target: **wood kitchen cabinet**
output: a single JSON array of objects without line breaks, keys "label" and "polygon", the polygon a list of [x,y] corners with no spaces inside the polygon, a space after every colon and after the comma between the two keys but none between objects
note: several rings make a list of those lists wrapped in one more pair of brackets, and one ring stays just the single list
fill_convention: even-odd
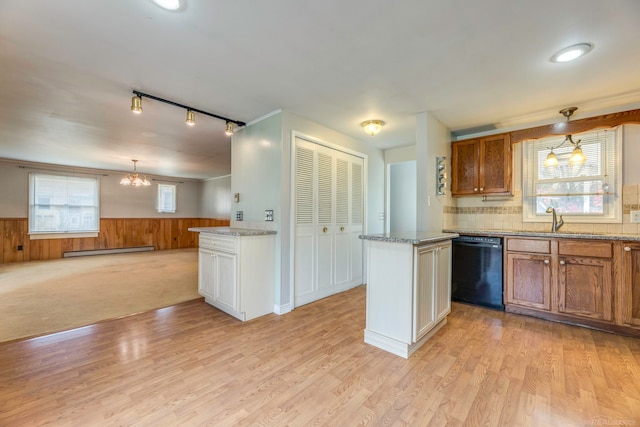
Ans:
[{"label": "wood kitchen cabinet", "polygon": [[[505,239],[505,307],[508,311],[610,330],[616,330],[614,312],[614,294],[616,280],[620,281],[616,271],[615,245],[613,241],[572,239],[517,238],[509,237]],[[640,315],[640,243],[633,250],[629,248],[625,270],[627,277],[637,276],[636,285],[625,283],[631,283],[627,278],[623,278],[625,293],[618,299],[624,306],[623,312],[626,316],[626,324],[633,325],[635,321],[640,327],[640,319],[632,317]],[[635,294],[636,302],[629,296]]]},{"label": "wood kitchen cabinet", "polygon": [[618,298],[616,299],[618,324],[640,330],[640,242],[624,242],[623,245],[622,280],[619,282],[617,292]]},{"label": "wood kitchen cabinet", "polygon": [[551,288],[552,284],[551,261],[551,246],[549,240],[524,239],[506,239],[506,256],[505,293],[504,298],[506,304],[513,304],[546,311],[551,311]]},{"label": "wood kitchen cabinet", "polygon": [[500,134],[487,137],[452,142],[452,196],[503,194],[511,194],[512,156],[510,134]]}]

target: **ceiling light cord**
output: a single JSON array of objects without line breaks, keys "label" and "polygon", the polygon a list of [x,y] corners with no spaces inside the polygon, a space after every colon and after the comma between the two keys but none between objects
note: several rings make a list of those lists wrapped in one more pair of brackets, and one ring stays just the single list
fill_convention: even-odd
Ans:
[{"label": "ceiling light cord", "polygon": [[[216,118],[225,121],[227,129],[225,132],[229,132],[229,124],[231,124],[231,130],[233,130],[233,125],[240,127],[244,127],[247,123],[237,120],[231,119],[182,104],[145,93],[135,90],[133,90],[134,97],[132,99],[132,103],[131,110],[136,113],[142,113],[142,99],[144,97],[182,108],[187,110],[187,124],[191,125],[195,124],[195,118],[194,113],[197,113]],[[192,119],[190,123],[190,118]]]}]

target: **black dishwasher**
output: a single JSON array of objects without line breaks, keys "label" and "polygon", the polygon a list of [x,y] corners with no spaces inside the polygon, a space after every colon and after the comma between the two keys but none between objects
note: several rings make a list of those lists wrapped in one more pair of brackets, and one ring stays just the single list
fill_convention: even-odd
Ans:
[{"label": "black dishwasher", "polygon": [[503,261],[502,238],[498,237],[472,236],[463,235],[453,240],[452,251],[452,300],[484,306],[497,309],[504,310],[503,297]]}]

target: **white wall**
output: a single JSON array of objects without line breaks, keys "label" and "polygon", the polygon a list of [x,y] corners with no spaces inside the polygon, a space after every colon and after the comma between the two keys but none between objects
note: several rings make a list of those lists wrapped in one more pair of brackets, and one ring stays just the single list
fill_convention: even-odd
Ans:
[{"label": "white wall", "polygon": [[436,157],[446,156],[446,171],[448,178],[447,188],[450,188],[451,166],[451,146],[450,131],[429,113],[425,112],[416,115],[416,149],[417,171],[417,231],[442,231],[444,223],[444,207],[448,196],[436,196]]},{"label": "white wall", "polygon": [[233,197],[231,190],[231,174],[226,176],[208,179],[201,182],[199,194],[200,201],[199,206],[200,218],[231,218],[231,208]]},{"label": "white wall", "polygon": [[416,231],[416,189],[417,181],[416,160],[398,163],[393,163],[388,165],[389,177],[389,208],[388,212],[389,218],[389,232],[410,231]]},{"label": "white wall", "polygon": [[[11,185],[0,185],[0,218],[28,218],[28,178],[30,172],[76,174],[83,176],[93,175],[100,177],[100,216],[104,218],[195,218],[199,217],[199,181],[162,177],[146,175],[153,184],[149,187],[136,188],[123,186],[118,183],[125,173],[114,171],[102,171],[80,168],[67,167],[56,165],[38,164],[8,160],[0,160],[0,181]],[[161,213],[156,212],[157,183],[168,183],[177,185],[177,212],[173,214]]]}]

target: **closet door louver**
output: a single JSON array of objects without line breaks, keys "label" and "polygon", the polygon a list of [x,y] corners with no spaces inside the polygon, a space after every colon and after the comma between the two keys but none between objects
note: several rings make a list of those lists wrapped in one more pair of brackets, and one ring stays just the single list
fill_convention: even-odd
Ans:
[{"label": "closet door louver", "polygon": [[313,151],[302,147],[296,147],[296,211],[296,224],[313,224]]}]

